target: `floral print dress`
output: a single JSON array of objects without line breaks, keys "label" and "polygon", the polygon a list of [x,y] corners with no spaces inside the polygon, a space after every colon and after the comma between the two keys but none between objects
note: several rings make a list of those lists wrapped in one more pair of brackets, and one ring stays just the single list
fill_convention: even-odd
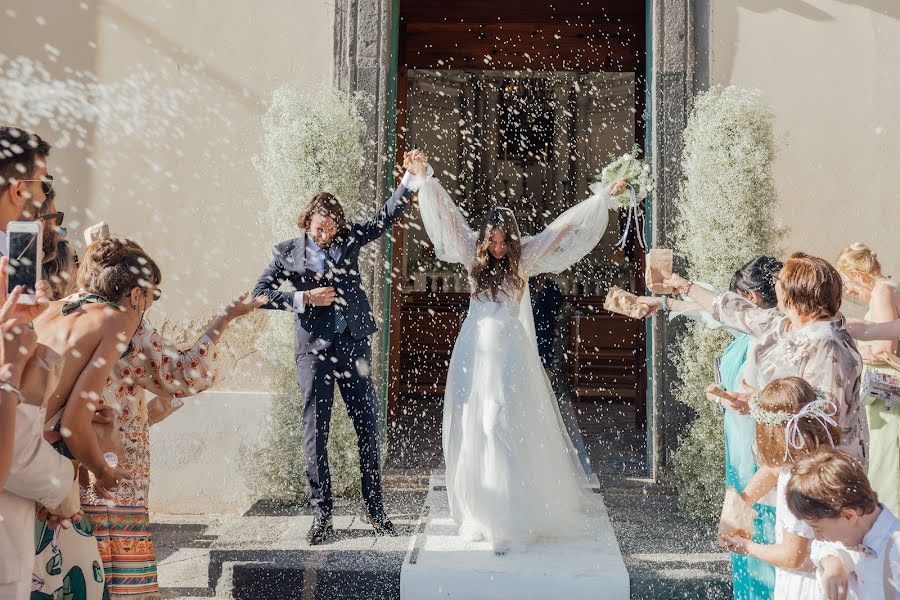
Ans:
[{"label": "floral print dress", "polygon": [[199,393],[211,387],[218,378],[216,363],[219,355],[214,343],[205,335],[188,350],[181,351],[154,329],[142,323],[133,338],[128,353],[117,362],[107,383],[101,403],[117,408],[116,424],[120,432],[124,455],[119,458],[120,465],[130,472],[131,480],[120,485],[111,506],[98,499],[90,485],[81,489],[81,501],[85,514],[91,523],[100,548],[107,585],[111,598],[159,598],[156,559],[149,524],[150,449],[149,428],[156,420],[150,414],[170,414],[180,403],[157,410],[148,402],[145,390],[157,395],[151,402],[171,404],[174,400]]}]

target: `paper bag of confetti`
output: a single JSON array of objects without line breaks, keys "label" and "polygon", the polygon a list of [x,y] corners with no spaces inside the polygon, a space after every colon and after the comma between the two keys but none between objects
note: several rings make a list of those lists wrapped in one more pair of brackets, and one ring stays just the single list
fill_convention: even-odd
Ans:
[{"label": "paper bag of confetti", "polygon": [[726,492],[718,528],[719,534],[723,534],[742,537],[748,539],[752,539],[754,521],[757,515],[757,511],[741,497],[735,488],[731,487]]},{"label": "paper bag of confetti", "polygon": [[673,293],[674,289],[663,284],[664,279],[671,276],[673,271],[673,251],[670,249],[663,249],[655,248],[648,251],[646,258],[645,280],[647,287],[653,294],[662,295],[668,295]]},{"label": "paper bag of confetti", "polygon": [[636,319],[642,319],[646,317],[650,310],[648,306],[641,304],[637,302],[637,296],[619,288],[617,286],[613,286],[608,293],[604,303],[604,308],[611,312],[624,315]]}]

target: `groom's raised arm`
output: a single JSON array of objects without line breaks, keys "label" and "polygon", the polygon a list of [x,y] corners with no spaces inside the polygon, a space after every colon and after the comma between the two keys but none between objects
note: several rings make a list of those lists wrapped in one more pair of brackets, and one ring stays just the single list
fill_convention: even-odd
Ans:
[{"label": "groom's raised arm", "polygon": [[[408,207],[412,196],[424,182],[425,178],[415,175],[408,170],[390,198],[375,215],[368,219],[355,225],[353,229],[354,235],[359,241],[360,245],[364,245],[377,239],[383,235],[393,223],[397,221]],[[429,175],[432,167],[428,166]]]}]

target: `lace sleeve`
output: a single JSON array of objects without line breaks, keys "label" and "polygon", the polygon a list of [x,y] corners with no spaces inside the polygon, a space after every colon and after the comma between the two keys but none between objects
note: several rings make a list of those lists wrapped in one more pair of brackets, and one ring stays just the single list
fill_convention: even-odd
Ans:
[{"label": "lace sleeve", "polygon": [[607,228],[610,197],[605,189],[590,197],[566,211],[551,223],[540,234],[522,239],[522,271],[526,276],[541,273],[558,273],[568,268],[586,255],[599,243]]},{"label": "lace sleeve", "polygon": [[418,193],[420,211],[425,229],[434,247],[436,257],[441,261],[462,264],[468,269],[474,259],[476,235],[469,227],[464,216],[458,206],[454,203],[449,194],[434,177],[429,177],[421,186]]}]

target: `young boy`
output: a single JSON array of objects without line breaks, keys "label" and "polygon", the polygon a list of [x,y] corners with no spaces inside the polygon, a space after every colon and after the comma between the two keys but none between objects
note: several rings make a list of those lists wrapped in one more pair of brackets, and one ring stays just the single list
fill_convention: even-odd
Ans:
[{"label": "young boy", "polygon": [[822,450],[796,463],[786,490],[787,505],[792,513],[811,527],[816,537],[811,550],[811,558],[816,566],[819,582],[829,600],[900,598],[900,521],[878,500],[861,465],[850,457],[838,451]]}]

